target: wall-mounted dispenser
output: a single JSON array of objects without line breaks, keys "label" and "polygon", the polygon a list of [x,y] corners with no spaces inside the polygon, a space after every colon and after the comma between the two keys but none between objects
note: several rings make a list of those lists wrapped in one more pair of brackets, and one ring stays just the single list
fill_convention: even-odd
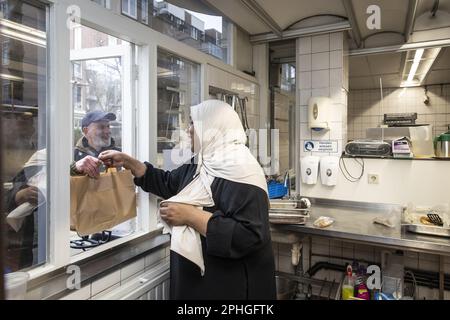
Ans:
[{"label": "wall-mounted dispenser", "polygon": [[329,128],[330,115],[331,111],[332,101],[329,97],[311,97],[308,102],[308,118],[309,128],[317,131]]},{"label": "wall-mounted dispenser", "polygon": [[319,162],[320,158],[316,156],[306,156],[302,158],[301,159],[301,174],[302,182],[305,184],[316,184],[318,176],[319,164]]},{"label": "wall-mounted dispenser", "polygon": [[325,156],[320,159],[320,171],[321,181],[323,185],[330,186],[335,186],[337,183],[339,171],[339,157],[333,156]]}]

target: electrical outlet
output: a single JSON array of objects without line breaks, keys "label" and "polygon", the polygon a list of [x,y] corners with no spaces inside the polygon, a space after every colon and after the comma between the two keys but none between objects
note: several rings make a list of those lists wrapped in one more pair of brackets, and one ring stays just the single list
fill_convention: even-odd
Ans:
[{"label": "electrical outlet", "polygon": [[371,184],[379,184],[379,175],[377,174],[368,174],[368,183]]}]

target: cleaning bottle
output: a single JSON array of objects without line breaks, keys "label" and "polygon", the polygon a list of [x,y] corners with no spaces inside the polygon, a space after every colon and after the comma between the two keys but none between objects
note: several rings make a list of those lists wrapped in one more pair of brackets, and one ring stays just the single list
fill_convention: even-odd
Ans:
[{"label": "cleaning bottle", "polygon": [[352,266],[348,265],[346,270],[346,274],[342,287],[342,299],[344,300],[348,300],[351,298],[349,297],[354,297],[354,278],[352,274]]},{"label": "cleaning bottle", "polygon": [[357,272],[357,276],[355,282],[355,297],[361,299],[366,300],[370,300],[370,292],[366,284],[366,268],[362,265],[360,265]]}]

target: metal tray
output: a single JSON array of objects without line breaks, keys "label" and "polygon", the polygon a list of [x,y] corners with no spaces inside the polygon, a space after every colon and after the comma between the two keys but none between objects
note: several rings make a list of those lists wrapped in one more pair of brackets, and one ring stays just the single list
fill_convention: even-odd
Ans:
[{"label": "metal tray", "polygon": [[292,213],[305,215],[305,216],[309,214],[310,208],[301,208],[300,205],[300,201],[292,200],[271,200],[270,203],[270,207],[269,211],[275,213]]},{"label": "metal tray", "polygon": [[269,222],[275,224],[305,224],[306,220],[309,215],[294,213],[277,213],[270,211],[269,214]]},{"label": "metal tray", "polygon": [[446,228],[437,226],[431,226],[412,224],[405,224],[405,229],[410,232],[421,234],[437,236],[445,237],[449,237],[450,239],[450,228]]}]

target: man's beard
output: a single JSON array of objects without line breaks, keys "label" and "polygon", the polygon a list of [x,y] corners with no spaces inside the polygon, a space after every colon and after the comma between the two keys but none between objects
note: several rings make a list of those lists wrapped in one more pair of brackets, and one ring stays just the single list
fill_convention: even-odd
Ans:
[{"label": "man's beard", "polygon": [[102,137],[96,136],[94,137],[93,138],[93,142],[94,146],[93,147],[98,150],[102,148],[107,147],[111,145],[111,137],[107,138],[106,140],[101,138]]}]

